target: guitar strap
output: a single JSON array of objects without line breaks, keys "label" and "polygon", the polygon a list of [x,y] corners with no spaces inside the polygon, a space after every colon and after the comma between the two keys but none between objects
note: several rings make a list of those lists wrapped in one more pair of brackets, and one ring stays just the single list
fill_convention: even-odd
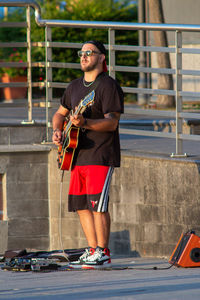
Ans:
[{"label": "guitar strap", "polygon": [[99,74],[96,79],[94,83],[89,87],[88,88],[88,94],[94,90],[95,91],[100,82],[102,77],[103,77],[104,73],[105,72],[103,72]]}]

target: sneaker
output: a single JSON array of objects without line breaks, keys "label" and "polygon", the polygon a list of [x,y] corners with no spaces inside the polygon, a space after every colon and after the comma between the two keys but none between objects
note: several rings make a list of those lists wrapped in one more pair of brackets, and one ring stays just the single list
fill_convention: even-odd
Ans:
[{"label": "sneaker", "polygon": [[95,253],[95,249],[91,247],[87,247],[89,248],[86,248],[83,254],[81,255],[77,261],[74,261],[70,262],[69,266],[72,268],[82,268],[82,265],[86,262],[87,258]]},{"label": "sneaker", "polygon": [[87,257],[84,264],[82,265],[82,269],[102,269],[111,267],[111,263],[110,250],[107,248],[103,249],[103,250],[98,247],[97,247],[94,253],[94,254],[91,255]]}]

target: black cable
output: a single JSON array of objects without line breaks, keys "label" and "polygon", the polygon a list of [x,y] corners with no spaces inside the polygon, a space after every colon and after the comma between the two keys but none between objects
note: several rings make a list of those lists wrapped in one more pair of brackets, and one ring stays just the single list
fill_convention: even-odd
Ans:
[{"label": "black cable", "polygon": [[62,190],[63,180],[64,174],[64,170],[62,170],[61,174],[60,189],[60,206],[59,221],[59,236],[61,249],[63,253],[63,255],[69,263],[69,259],[64,250],[62,238]]},{"label": "black cable", "polygon": [[[181,242],[179,245],[179,250],[176,256],[176,258],[172,264],[170,264],[170,266],[162,268],[160,268],[156,266],[155,266],[151,268],[139,268],[131,267],[131,269],[142,270],[166,270],[172,268],[177,262],[179,256],[182,250],[183,242],[184,242],[184,238],[188,233],[193,234],[195,234],[195,230],[193,229],[186,231],[183,235]],[[128,269],[130,269],[129,266]]]}]

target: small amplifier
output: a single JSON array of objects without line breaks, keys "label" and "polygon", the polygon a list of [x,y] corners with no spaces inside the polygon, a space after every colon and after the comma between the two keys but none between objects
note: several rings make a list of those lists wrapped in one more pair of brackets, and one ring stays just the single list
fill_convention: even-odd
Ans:
[{"label": "small amplifier", "polygon": [[196,235],[194,231],[189,232],[181,235],[181,236],[169,260],[169,263],[173,264],[173,265],[187,268],[188,267],[200,267],[200,237]]}]

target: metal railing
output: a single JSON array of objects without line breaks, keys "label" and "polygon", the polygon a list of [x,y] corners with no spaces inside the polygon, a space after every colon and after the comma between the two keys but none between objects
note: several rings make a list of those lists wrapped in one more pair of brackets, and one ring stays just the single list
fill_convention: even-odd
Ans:
[{"label": "metal railing", "polygon": [[[0,0],[0,6],[15,7],[27,7],[27,12],[26,17],[28,21],[20,23],[15,23],[1,22],[0,27],[27,27],[27,43],[0,43],[0,47],[23,47],[27,47],[27,62],[23,62],[23,66],[27,68],[27,83],[18,83],[6,84],[0,83],[0,87],[9,86],[17,87],[18,86],[28,86],[28,123],[33,122],[32,117],[32,88],[38,86],[46,86],[46,116],[47,142],[49,139],[49,133],[51,128],[52,110],[54,101],[52,92],[54,88],[65,88],[67,83],[53,82],[52,77],[52,68],[72,68],[79,69],[80,65],[76,63],[60,63],[52,61],[52,47],[69,48],[75,48],[80,49],[81,44],[75,43],[52,42],[52,27],[58,27],[81,28],[91,28],[104,29],[108,30],[108,44],[106,47],[108,51],[109,63],[109,75],[115,78],[116,71],[125,72],[134,72],[152,74],[174,74],[176,83],[174,90],[167,90],[151,88],[122,87],[124,92],[127,93],[153,95],[165,95],[174,96],[176,100],[176,111],[162,111],[143,109],[129,108],[128,112],[133,114],[176,118],[176,133],[152,132],[154,131],[126,129],[120,128],[120,132],[125,134],[163,137],[176,139],[176,151],[174,156],[183,156],[183,139],[187,140],[200,141],[200,136],[196,135],[183,134],[183,118],[199,119],[199,113],[190,113],[182,111],[182,97],[187,97],[200,98],[200,92],[183,91],[182,86],[182,75],[189,75],[200,76],[200,71],[194,70],[186,70],[182,69],[182,53],[200,54],[200,49],[196,49],[182,47],[182,32],[200,32],[200,26],[196,25],[162,24],[112,22],[53,20],[46,20],[41,18],[41,13],[40,6],[34,1],[29,0],[13,1],[8,0],[4,1]],[[176,60],[175,69],[125,66],[119,66],[115,64],[115,51],[163,52],[174,53]],[[115,45],[115,31],[117,30],[173,31],[175,35],[175,47],[169,47],[137,46],[123,45]],[[30,36],[31,29],[30,22],[30,8],[33,8],[35,12],[35,20],[38,26],[45,27],[45,42],[32,43]],[[46,82],[32,83],[31,74],[32,67],[42,66],[46,68]],[[45,62],[35,63],[31,62],[31,46],[45,47]],[[0,67],[12,66],[15,67],[21,67],[22,63],[8,63],[0,62]]]}]

